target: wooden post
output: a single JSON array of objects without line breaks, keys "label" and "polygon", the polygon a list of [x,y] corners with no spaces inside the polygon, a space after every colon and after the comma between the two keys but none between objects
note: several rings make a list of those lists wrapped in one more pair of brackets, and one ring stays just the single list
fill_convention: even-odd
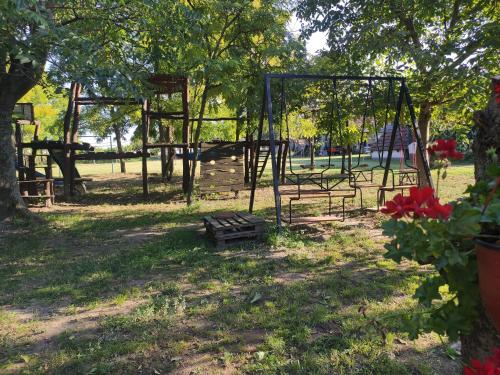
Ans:
[{"label": "wooden post", "polygon": [[315,141],[314,137],[311,137],[310,140],[310,167],[313,168],[315,160],[314,159],[314,151]]},{"label": "wooden post", "polygon": [[44,187],[45,203],[45,207],[49,207],[53,204],[52,191],[52,186],[51,188],[52,181],[47,180],[43,182]]},{"label": "wooden post", "polygon": [[[71,128],[71,141],[72,145],[78,143],[78,131],[80,110],[80,106],[76,101],[80,95],[81,89],[81,84],[76,84],[74,98],[75,104],[74,102],[73,121]],[[76,162],[74,158],[76,152],[74,148],[71,148],[70,153],[70,195],[72,196],[74,195]]]},{"label": "wooden post", "polygon": [[345,174],[346,170],[345,165],[345,160],[346,148],[345,150],[342,146],[342,151],[341,151],[342,153],[341,158],[342,156],[341,167],[341,174]]},{"label": "wooden post", "polygon": [[142,168],[143,190],[143,198],[147,199],[149,195],[148,181],[147,158],[147,154],[148,150],[146,145],[149,141],[149,117],[147,113],[149,105],[147,99],[144,99],[142,107]]},{"label": "wooden post", "polygon": [[35,126],[33,138],[34,141],[38,141],[39,137],[40,123],[40,121],[34,121],[34,126]]},{"label": "wooden post", "polygon": [[348,145],[347,147],[348,163],[347,162],[348,166],[347,167],[348,173],[350,173],[352,169],[352,152],[351,145]]},{"label": "wooden post", "polygon": [[244,183],[248,185],[249,179],[249,153],[251,146],[249,138],[248,129],[247,130],[245,136],[244,157]]},{"label": "wooden post", "polygon": [[[168,174],[167,167],[167,150],[165,146],[161,146],[160,149],[161,171],[162,177],[162,181],[166,183]],[[166,143],[166,138],[165,129],[163,125],[161,115],[158,120],[158,124],[159,138],[161,143]],[[157,111],[161,114],[162,110],[160,103],[160,94],[157,94],[156,100],[157,102]]]},{"label": "wooden post", "polygon": [[[36,170],[35,155],[29,155],[28,158],[28,162],[27,179],[32,181],[36,180]],[[33,195],[33,196],[38,194],[37,187],[36,183],[29,183],[28,186],[29,195]]]},{"label": "wooden post", "polygon": [[75,102],[74,104],[73,121],[71,129],[71,133],[72,143],[78,143],[78,131],[80,115],[80,106],[77,101],[81,92],[81,86],[80,84],[76,84],[74,100]]},{"label": "wooden post", "polygon": [[51,179],[53,178],[52,161],[52,157],[49,155],[47,155],[47,162],[46,173],[46,177],[47,179]]},{"label": "wooden post", "polygon": [[[175,152],[175,148],[171,147],[168,147],[167,152],[168,152],[167,157],[168,155],[167,162],[167,181],[170,181],[173,175],[174,168]],[[173,136],[172,132],[173,128],[170,125],[166,127],[166,142],[171,144],[173,140]]]},{"label": "wooden post", "polygon": [[[167,181],[168,172],[167,161],[167,148],[163,145],[160,149],[161,171],[162,177],[162,181],[165,182]],[[166,130],[163,126],[161,120],[158,121],[159,129],[159,138],[161,143],[165,143],[166,141]]]},{"label": "wooden post", "polygon": [[266,102],[266,95],[267,91],[265,87],[264,89],[263,98],[259,120],[258,129],[257,141],[254,149],[252,141],[253,159],[251,156],[252,163],[251,170],[252,174],[251,179],[251,189],[249,207],[249,212],[252,213],[253,211],[255,197],[255,193],[257,181],[257,177],[258,159],[260,151],[260,146],[262,139],[264,119],[265,114]]},{"label": "wooden post", "polygon": [[[189,134],[190,132],[189,110],[188,97],[188,81],[186,77],[183,81],[182,98],[183,124],[182,133],[183,153],[183,192],[187,193],[189,189],[190,175],[189,150],[189,146],[188,146],[190,138]],[[197,147],[197,145],[194,146]]]},{"label": "wooden post", "polygon": [[19,180],[21,181],[25,179],[25,174],[22,168],[24,166],[23,153],[23,147],[21,146],[22,140],[22,136],[21,125],[17,122],[16,121],[15,128],[15,140],[17,148],[17,160],[19,168]]},{"label": "wooden post", "polygon": [[63,167],[64,189],[64,194],[65,200],[69,198],[71,193],[70,189],[71,181],[71,157],[70,153],[71,145],[71,135],[70,128],[74,105],[74,99],[76,91],[76,83],[72,82],[70,89],[70,93],[68,101],[67,109],[64,120],[63,129],[63,137],[64,147],[63,151],[64,163]]}]

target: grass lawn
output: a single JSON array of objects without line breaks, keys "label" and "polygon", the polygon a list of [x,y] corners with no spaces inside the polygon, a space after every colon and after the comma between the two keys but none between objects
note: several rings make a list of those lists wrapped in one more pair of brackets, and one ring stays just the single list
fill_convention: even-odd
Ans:
[{"label": "grass lawn", "polygon": [[[399,266],[383,258],[385,239],[380,230],[382,214],[353,212],[346,221],[288,228],[279,237],[270,228],[266,240],[260,243],[250,242],[218,250],[205,237],[201,218],[216,211],[247,210],[249,192],[241,192],[238,199],[204,200],[187,209],[179,193],[179,176],[172,185],[160,184],[153,175],[151,201],[141,202],[140,161],[127,162],[128,174],[105,175],[110,164],[80,165],[80,174],[93,176],[88,193],[69,202],[60,202],[50,209],[37,209],[45,223],[17,221],[0,225],[0,374],[11,374],[382,374],[460,374],[461,364],[447,355],[447,339],[428,334],[412,342],[402,331],[399,316],[415,308],[411,296],[423,276],[430,270],[409,262]],[[473,166],[462,164],[452,167],[440,189],[443,201],[458,198],[473,179]],[[255,213],[272,222],[274,212],[273,197],[268,172],[257,194]],[[366,196],[368,205],[375,203],[374,191]],[[153,160],[151,170],[160,171]]]}]

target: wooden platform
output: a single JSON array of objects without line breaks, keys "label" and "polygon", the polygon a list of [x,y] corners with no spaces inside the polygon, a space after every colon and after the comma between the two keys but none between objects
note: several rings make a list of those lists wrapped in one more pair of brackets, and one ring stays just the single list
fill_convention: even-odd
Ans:
[{"label": "wooden platform", "polygon": [[207,234],[212,241],[214,241],[217,247],[223,247],[235,242],[251,239],[259,239],[264,236],[265,222],[263,219],[247,213],[239,212],[237,213],[227,213],[210,215],[203,218]]}]

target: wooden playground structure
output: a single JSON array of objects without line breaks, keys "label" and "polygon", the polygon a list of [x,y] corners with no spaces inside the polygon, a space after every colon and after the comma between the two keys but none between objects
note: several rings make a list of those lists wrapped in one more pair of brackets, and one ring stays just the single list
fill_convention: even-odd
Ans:
[{"label": "wooden playground structure", "polygon": [[[201,142],[196,145],[190,142],[191,124],[199,119],[189,118],[188,87],[187,77],[158,74],[149,78],[156,100],[81,96],[82,86],[77,83],[72,83],[63,128],[63,141],[39,141],[38,136],[39,123],[34,119],[33,106],[28,103],[18,104],[22,119],[16,122],[16,137],[19,178],[22,194],[26,199],[43,198],[48,206],[54,202],[54,179],[52,175],[52,162],[57,163],[63,173],[64,197],[75,195],[77,187],[84,189],[87,178],[81,177],[76,167],[76,161],[140,158],[142,162],[142,187],[144,199],[149,196],[148,160],[151,149],[160,149],[162,181],[170,181],[176,148],[182,150],[182,190],[186,192],[189,184],[192,149],[196,147],[201,151],[199,155],[200,165],[199,191],[201,196],[232,192],[236,198],[241,190],[250,190],[249,212],[253,211],[256,187],[270,161],[271,166],[277,225],[297,223],[311,223],[332,220],[344,220],[346,215],[346,201],[359,198],[362,210],[364,191],[375,190],[377,198],[377,210],[384,201],[386,192],[405,191],[413,186],[432,185],[430,171],[416,121],[410,94],[404,79],[399,77],[314,75],[304,74],[267,74],[264,79],[264,92],[256,138],[248,130],[244,140]],[[286,83],[289,79],[310,82],[329,82],[331,86],[328,125],[323,134],[329,159],[315,164],[312,143],[310,149],[310,164],[295,165],[293,153],[289,146],[296,141],[291,138],[288,117]],[[89,105],[141,106],[142,150],[135,152],[97,152],[88,144],[77,142],[81,107]],[[358,103],[363,113],[359,119],[360,135],[357,145],[346,139],[349,114],[339,96],[339,83],[359,82]],[[312,201],[328,200],[326,215],[294,217],[293,213],[295,204],[304,204]],[[368,167],[360,162],[368,134],[373,134],[376,166]],[[169,130],[161,123],[163,119],[182,121],[182,142],[173,142]],[[181,94],[181,108],[176,111],[167,111],[162,108],[160,97],[165,96],[168,101],[175,92]],[[272,80],[280,83],[279,110],[273,111]],[[33,141],[22,142],[21,126],[35,126]],[[245,121],[240,117],[203,118],[205,122],[219,121]],[[400,163],[398,171],[391,166],[394,150],[399,151]],[[384,108],[376,108],[376,93],[384,94]],[[156,124],[160,141],[151,142],[150,131]],[[416,145],[411,163],[406,148],[410,141]],[[334,214],[334,200],[341,200],[340,217]],[[335,166],[332,159],[335,152],[341,155],[341,166]],[[406,109],[410,123],[405,124],[401,114]],[[282,204],[286,204],[288,215],[283,215]],[[46,173],[37,175],[36,169],[44,169]],[[48,154],[38,155],[37,150],[46,150]],[[25,148],[31,148],[31,154],[24,155]]]},{"label": "wooden playground structure", "polygon": [[[171,179],[175,154],[175,149],[182,149],[182,191],[187,192],[189,180],[191,150],[196,146],[202,150],[200,157],[201,165],[200,194],[205,195],[224,192],[234,192],[236,196],[250,180],[256,143],[247,133],[245,141],[230,142],[226,141],[202,142],[196,145],[190,141],[191,124],[199,119],[189,117],[188,90],[188,77],[157,74],[148,79],[156,98],[139,100],[131,98],[122,98],[87,96],[82,96],[82,85],[75,82],[70,86],[67,108],[64,118],[62,141],[40,140],[38,136],[40,124],[35,118],[32,103],[18,103],[17,107],[20,117],[16,122],[16,144],[18,159],[17,167],[23,196],[42,198],[40,192],[36,192],[35,185],[45,185],[46,194],[42,194],[54,202],[54,182],[62,182],[65,199],[75,195],[76,191],[86,192],[85,183],[92,179],[81,177],[76,166],[76,161],[91,161],[140,158],[142,162],[142,182],[143,198],[149,198],[148,160],[151,149],[160,149],[162,181],[167,182]],[[79,125],[82,106],[141,106],[141,130],[142,146],[141,151],[131,152],[96,152],[90,144],[79,142]],[[173,142],[170,136],[171,130],[160,122],[164,119],[178,121],[182,121],[182,142]],[[181,93],[181,108],[176,111],[165,111],[161,106],[160,98],[165,95],[167,100],[175,93]],[[264,173],[271,150],[261,147],[255,166],[259,169],[259,177]],[[21,128],[28,125],[36,126],[32,140],[24,143]],[[202,122],[231,121],[245,121],[240,117],[220,117],[216,118],[203,118]],[[156,121],[160,141],[151,142],[150,132]],[[63,178],[57,179],[52,177],[52,163],[59,165]],[[45,174],[35,178],[36,170],[45,169]],[[31,149],[31,153],[25,154],[25,149]],[[225,183],[220,183],[221,177]]]},{"label": "wooden playground structure", "polygon": [[[17,147],[17,152],[16,167],[18,171],[20,192],[21,196],[26,203],[30,203],[35,200],[36,201],[43,200],[46,207],[51,207],[55,199],[54,184],[54,180],[52,176],[52,159],[49,155],[43,156],[36,156],[36,149],[29,155],[25,155],[23,151],[22,134],[22,127],[34,126],[33,137],[33,142],[37,142],[40,128],[40,122],[35,120],[34,108],[32,103],[18,103],[15,107],[14,115],[16,119],[15,122],[15,139]],[[37,168],[42,168],[45,173],[44,175],[37,172]]]}]

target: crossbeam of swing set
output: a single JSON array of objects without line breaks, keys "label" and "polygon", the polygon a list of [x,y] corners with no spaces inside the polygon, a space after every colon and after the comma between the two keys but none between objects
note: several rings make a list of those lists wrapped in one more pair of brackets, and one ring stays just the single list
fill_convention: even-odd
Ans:
[{"label": "crossbeam of swing set", "polygon": [[405,81],[405,77],[393,76],[372,76],[350,75],[338,75],[316,74],[287,73],[270,73],[264,75],[264,80],[269,79],[294,79],[317,80],[334,80],[341,81],[345,80],[350,81],[361,81],[365,80],[380,81]]},{"label": "crossbeam of swing set", "polygon": [[[263,127],[265,118],[267,113],[269,143],[271,154],[271,162],[273,177],[273,188],[275,199],[276,225],[278,232],[282,227],[281,210],[281,195],[279,191],[279,177],[275,146],[276,145],[273,121],[273,117],[271,87],[271,80],[276,79],[280,79],[281,81],[299,79],[317,81],[323,80],[340,81],[366,81],[370,82],[375,81],[400,82],[400,87],[398,99],[396,105],[396,111],[389,145],[388,154],[384,170],[383,187],[387,184],[392,157],[389,157],[393,152],[397,129],[400,125],[400,117],[404,100],[408,108],[412,127],[416,138],[417,146],[417,150],[421,159],[428,185],[433,186],[429,165],[427,161],[425,151],[417,125],[415,112],[412,100],[404,77],[392,76],[372,76],[350,75],[305,74],[289,73],[269,73],[264,75],[264,90],[260,116],[259,121],[257,145],[257,149],[262,142]],[[257,178],[256,169],[252,174],[250,199],[249,206],[249,213],[253,211]]]}]

